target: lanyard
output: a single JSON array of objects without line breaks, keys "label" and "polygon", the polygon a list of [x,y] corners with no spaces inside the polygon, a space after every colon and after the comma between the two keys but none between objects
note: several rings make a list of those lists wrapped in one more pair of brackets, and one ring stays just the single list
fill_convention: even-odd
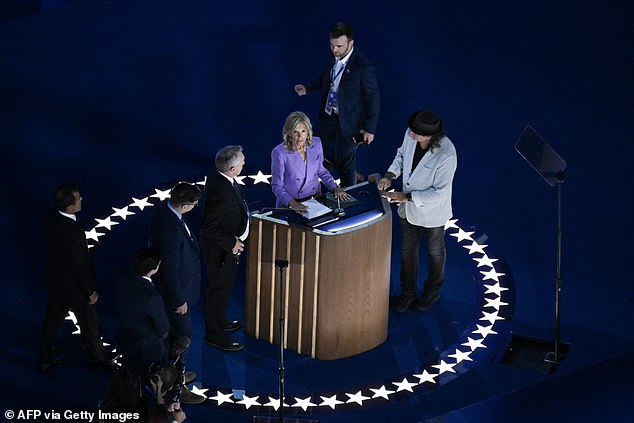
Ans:
[{"label": "lanyard", "polygon": [[331,81],[331,86],[333,86],[335,82],[335,81],[340,75],[345,68],[350,58],[350,56],[342,65],[340,69],[335,73],[335,69],[337,65],[338,61],[336,59],[335,61],[335,65],[334,63],[332,73],[333,77]]}]

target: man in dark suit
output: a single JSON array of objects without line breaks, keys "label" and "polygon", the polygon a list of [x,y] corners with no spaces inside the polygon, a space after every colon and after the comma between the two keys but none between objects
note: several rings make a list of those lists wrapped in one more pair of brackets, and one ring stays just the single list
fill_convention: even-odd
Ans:
[{"label": "man in dark suit", "polygon": [[[184,337],[179,340],[180,344],[173,358],[169,359],[167,338],[170,331],[170,326],[163,300],[153,283],[152,278],[159,270],[162,264],[160,251],[155,247],[140,248],[134,255],[132,261],[133,273],[123,277],[117,285],[117,295],[119,307],[119,322],[118,339],[128,365],[132,366],[136,375],[145,378],[149,376],[148,372],[153,365],[158,364],[163,367],[172,367],[177,358],[181,356],[189,346],[189,338]],[[190,391],[184,384],[193,380],[192,372],[185,372],[179,400],[187,404],[198,404],[204,402],[205,398]],[[184,363],[181,364],[184,372]]]},{"label": "man in dark suit", "polygon": [[44,223],[48,256],[46,271],[46,278],[48,293],[47,307],[42,332],[40,371],[45,372],[56,366],[63,364],[64,358],[54,356],[54,342],[69,311],[74,313],[81,331],[81,337],[86,349],[88,361],[92,363],[109,365],[117,355],[107,352],[98,336],[98,320],[96,306],[99,295],[96,290],[96,279],[83,227],[76,219],[75,214],[81,210],[82,198],[77,188],[73,185],[60,185],[55,191],[54,200],[57,210],[52,210],[47,216]]},{"label": "man in dark suit", "polygon": [[299,97],[314,91],[321,91],[322,96],[321,107],[319,115],[320,125],[318,133],[323,143],[324,157],[338,172],[342,186],[349,186],[357,183],[356,168],[356,151],[358,143],[369,144],[373,142],[380,108],[380,98],[375,68],[365,55],[355,48],[352,28],[344,23],[336,23],[330,33],[330,48],[335,58],[334,65],[326,67],[317,80],[308,85],[298,84],[294,87]]},{"label": "man in dark suit", "polygon": [[165,311],[163,299],[155,288],[151,278],[158,271],[161,261],[160,251],[155,248],[142,248],[135,253],[132,261],[133,273],[122,278],[117,285],[117,296],[119,308],[119,321],[118,340],[125,357],[133,367],[138,375],[144,374],[151,363],[161,363],[167,360],[167,349],[166,342],[170,327]]},{"label": "man in dark suit", "polygon": [[249,229],[248,210],[240,192],[235,178],[241,173],[245,160],[241,146],[225,146],[218,151],[215,158],[215,167],[207,175],[204,195],[205,199],[201,229],[201,235],[203,255],[207,270],[207,285],[205,303],[206,335],[205,339],[208,344],[225,351],[237,351],[243,348],[242,344],[230,340],[226,333],[238,329],[243,325],[238,321],[227,321],[226,312],[238,266],[238,259],[243,250]]},{"label": "man in dark suit", "polygon": [[176,348],[176,341],[183,337],[192,338],[191,308],[197,303],[200,294],[201,274],[201,268],[199,248],[195,236],[182,216],[195,208],[201,195],[201,191],[195,184],[180,182],[171,189],[169,201],[157,208],[153,214],[150,225],[150,245],[159,249],[161,254],[162,260],[160,268],[155,278],[157,288],[163,299],[170,324],[170,352],[172,356]]}]

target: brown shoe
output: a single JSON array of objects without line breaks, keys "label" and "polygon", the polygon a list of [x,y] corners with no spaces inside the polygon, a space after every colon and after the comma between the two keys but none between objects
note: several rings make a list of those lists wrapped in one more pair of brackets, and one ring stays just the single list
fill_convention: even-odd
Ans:
[{"label": "brown shoe", "polygon": [[188,371],[184,373],[184,383],[187,384],[191,383],[192,382],[196,379],[197,375],[194,371]]},{"label": "brown shoe", "polygon": [[195,394],[188,389],[185,385],[181,390],[180,398],[180,402],[184,404],[198,404],[203,403],[206,399],[205,397],[197,394]]}]

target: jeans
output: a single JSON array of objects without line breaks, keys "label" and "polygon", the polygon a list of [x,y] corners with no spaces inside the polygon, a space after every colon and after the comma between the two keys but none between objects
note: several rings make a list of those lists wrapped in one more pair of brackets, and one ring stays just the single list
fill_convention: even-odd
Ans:
[{"label": "jeans", "polygon": [[401,261],[401,271],[400,275],[402,296],[412,297],[416,296],[419,260],[419,247],[422,237],[425,238],[427,250],[429,265],[427,278],[424,284],[423,296],[429,296],[438,294],[444,282],[445,272],[446,251],[444,237],[444,226],[429,228],[410,224],[406,219],[401,218],[402,238]]}]

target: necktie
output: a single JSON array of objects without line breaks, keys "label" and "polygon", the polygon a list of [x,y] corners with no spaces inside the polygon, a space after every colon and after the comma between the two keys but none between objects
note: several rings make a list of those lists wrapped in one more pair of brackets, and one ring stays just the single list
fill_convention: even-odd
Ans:
[{"label": "necktie", "polygon": [[233,186],[238,196],[244,205],[247,213],[247,214],[249,221],[251,217],[247,202],[244,199],[241,192],[241,189],[237,183],[235,179],[233,181]]},{"label": "necktie", "polygon": [[191,240],[192,239],[193,239],[192,235],[182,215],[180,217],[180,221],[182,225],[183,225],[187,232]]}]

